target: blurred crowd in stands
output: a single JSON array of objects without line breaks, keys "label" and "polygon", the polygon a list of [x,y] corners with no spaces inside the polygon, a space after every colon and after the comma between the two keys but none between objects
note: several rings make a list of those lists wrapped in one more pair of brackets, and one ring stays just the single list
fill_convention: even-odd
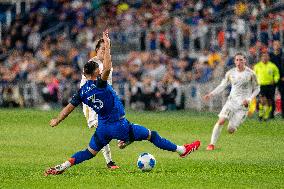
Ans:
[{"label": "blurred crowd in stands", "polygon": [[[119,64],[114,63],[113,82],[122,99],[126,102],[126,96],[130,97],[128,101],[132,108],[153,110],[180,109],[184,108],[184,96],[181,89],[182,85],[190,83],[206,83],[212,80],[222,78],[224,73],[234,65],[232,57],[233,53],[240,50],[246,52],[249,66],[253,66],[259,59],[260,54],[266,52],[270,53],[283,51],[284,12],[277,9],[282,6],[281,1],[262,0],[246,1],[229,0],[225,1],[219,0],[114,0],[49,0],[35,2],[26,14],[16,15],[9,27],[4,28],[0,48],[0,82],[3,92],[2,96],[12,98],[12,93],[16,95],[12,103],[1,103],[7,106],[25,106],[21,96],[21,88],[10,87],[11,84],[37,82],[43,101],[47,103],[56,103],[60,101],[63,105],[67,103],[70,95],[77,90],[78,84],[81,78],[81,70],[84,63],[94,55],[95,42],[105,28],[110,28],[114,54],[124,46],[127,51],[127,57]],[[134,51],[127,49],[127,45],[132,42],[130,36],[134,33],[139,33],[139,48]],[[273,62],[278,65],[283,77],[283,54],[280,62]]]}]

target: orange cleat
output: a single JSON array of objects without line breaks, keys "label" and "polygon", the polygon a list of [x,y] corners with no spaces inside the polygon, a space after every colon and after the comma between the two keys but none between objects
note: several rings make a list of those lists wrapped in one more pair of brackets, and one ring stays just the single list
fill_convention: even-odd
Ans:
[{"label": "orange cleat", "polygon": [[209,144],[206,149],[209,151],[211,151],[215,149],[215,146],[213,144]]}]

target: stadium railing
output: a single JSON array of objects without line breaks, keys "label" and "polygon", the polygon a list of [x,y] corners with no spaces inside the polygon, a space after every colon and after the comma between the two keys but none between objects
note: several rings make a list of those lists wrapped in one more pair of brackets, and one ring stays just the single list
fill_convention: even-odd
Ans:
[{"label": "stadium railing", "polygon": [[[209,103],[205,103],[202,98],[208,92],[216,87],[220,81],[216,80],[206,83],[201,83],[193,82],[186,84],[181,85],[180,88],[181,95],[185,97],[182,107],[185,109],[193,109],[198,111],[206,109],[210,111],[214,111],[218,109],[225,103],[226,97],[226,92],[210,101]],[[43,85],[33,82],[23,82],[16,84],[12,84],[6,85],[0,84],[0,107],[3,107],[5,104],[4,94],[4,89],[11,88],[13,92],[8,95],[14,96],[14,93],[20,93],[15,96],[19,99],[13,99],[18,103],[21,99],[23,102],[23,107],[37,107],[41,108],[46,103],[52,104],[49,102],[45,102],[43,95]],[[51,103],[54,105],[51,107],[58,107],[66,104],[72,95],[72,91],[76,90],[75,88],[71,90],[66,90],[66,87],[71,88],[67,86],[59,87],[58,96],[58,101],[55,103]],[[127,83],[121,84],[123,85],[114,83],[113,85],[116,90],[119,91],[118,93],[125,102],[125,107],[130,107],[130,96],[127,91],[129,84]]]}]

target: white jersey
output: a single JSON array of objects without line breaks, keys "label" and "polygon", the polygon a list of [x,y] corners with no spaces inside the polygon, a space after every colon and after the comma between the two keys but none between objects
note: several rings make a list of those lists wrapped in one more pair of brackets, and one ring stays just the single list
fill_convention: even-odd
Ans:
[{"label": "white jersey", "polygon": [[228,100],[231,101],[231,105],[239,107],[242,106],[243,101],[246,100],[251,101],[258,94],[260,90],[260,86],[258,85],[255,73],[249,68],[247,67],[246,66],[244,71],[238,71],[237,68],[233,68],[226,73],[225,77],[222,81],[220,85],[215,88],[211,93],[211,94],[215,95],[221,92],[225,89],[230,85],[231,85],[231,91]]},{"label": "white jersey", "polygon": [[231,91],[227,101],[219,114],[219,118],[225,118],[229,120],[228,127],[233,127],[231,128],[237,129],[245,119],[247,114],[248,108],[243,106],[243,101],[246,100],[250,101],[260,92],[260,87],[257,82],[255,73],[249,68],[246,66],[244,71],[238,71],[236,67],[228,71],[225,76],[220,85],[215,88],[211,93],[211,94],[215,95],[223,91],[227,86],[231,85]]}]

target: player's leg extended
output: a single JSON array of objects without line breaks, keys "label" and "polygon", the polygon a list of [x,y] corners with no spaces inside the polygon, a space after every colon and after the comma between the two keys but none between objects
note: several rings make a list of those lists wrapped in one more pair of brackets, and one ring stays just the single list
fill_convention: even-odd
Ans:
[{"label": "player's leg extended", "polygon": [[166,138],[162,138],[157,131],[151,131],[148,129],[142,126],[136,124],[132,124],[129,126],[133,128],[130,129],[130,132],[133,132],[133,140],[137,141],[146,140],[150,141],[152,143],[157,147],[164,150],[175,152],[179,153],[180,157],[185,157],[192,152],[192,151],[197,150],[200,145],[200,141],[196,141],[190,144],[186,144],[182,146],[177,145],[173,143],[167,139]]},{"label": "player's leg extended", "polygon": [[67,169],[74,165],[76,165],[83,162],[84,161],[88,160],[96,156],[97,152],[98,151],[93,150],[92,148],[88,147],[87,149],[80,151],[76,152],[70,159],[61,164],[54,167],[52,167],[46,170],[44,174],[46,175],[44,176],[52,175],[56,175],[61,174]]},{"label": "player's leg extended", "polygon": [[216,143],[220,135],[224,124],[225,124],[225,120],[230,118],[232,114],[232,105],[231,101],[228,100],[223,107],[221,111],[218,116],[219,118],[213,129],[212,133],[211,138],[210,144],[207,146],[207,150],[214,150],[215,148]]},{"label": "player's leg extended", "polygon": [[245,110],[239,110],[233,113],[235,114],[229,119],[228,127],[228,131],[231,135],[232,134],[236,131],[237,131],[237,128],[243,123],[247,116],[247,111]]},{"label": "player's leg extended", "polygon": [[226,118],[222,117],[220,117],[218,121],[216,123],[214,127],[212,132],[210,144],[207,146],[207,150],[214,150],[215,148],[216,143],[220,135],[225,122]]},{"label": "player's leg extended", "polygon": [[96,156],[96,155],[104,146],[110,142],[110,140],[105,139],[104,136],[99,136],[96,131],[90,141],[88,148],[82,151],[79,151],[74,154],[68,161],[66,161],[63,163],[54,167],[50,168],[45,171],[45,176],[50,175],[57,175],[62,173],[71,166],[79,164]]},{"label": "player's leg extended", "polygon": [[[83,111],[85,116],[87,120],[88,127],[90,128],[97,127],[98,123],[98,116],[95,111],[91,108],[84,104],[83,105]],[[119,168],[112,159],[111,154],[111,152],[109,144],[102,148],[102,153],[105,159],[108,168],[113,169]]]}]

